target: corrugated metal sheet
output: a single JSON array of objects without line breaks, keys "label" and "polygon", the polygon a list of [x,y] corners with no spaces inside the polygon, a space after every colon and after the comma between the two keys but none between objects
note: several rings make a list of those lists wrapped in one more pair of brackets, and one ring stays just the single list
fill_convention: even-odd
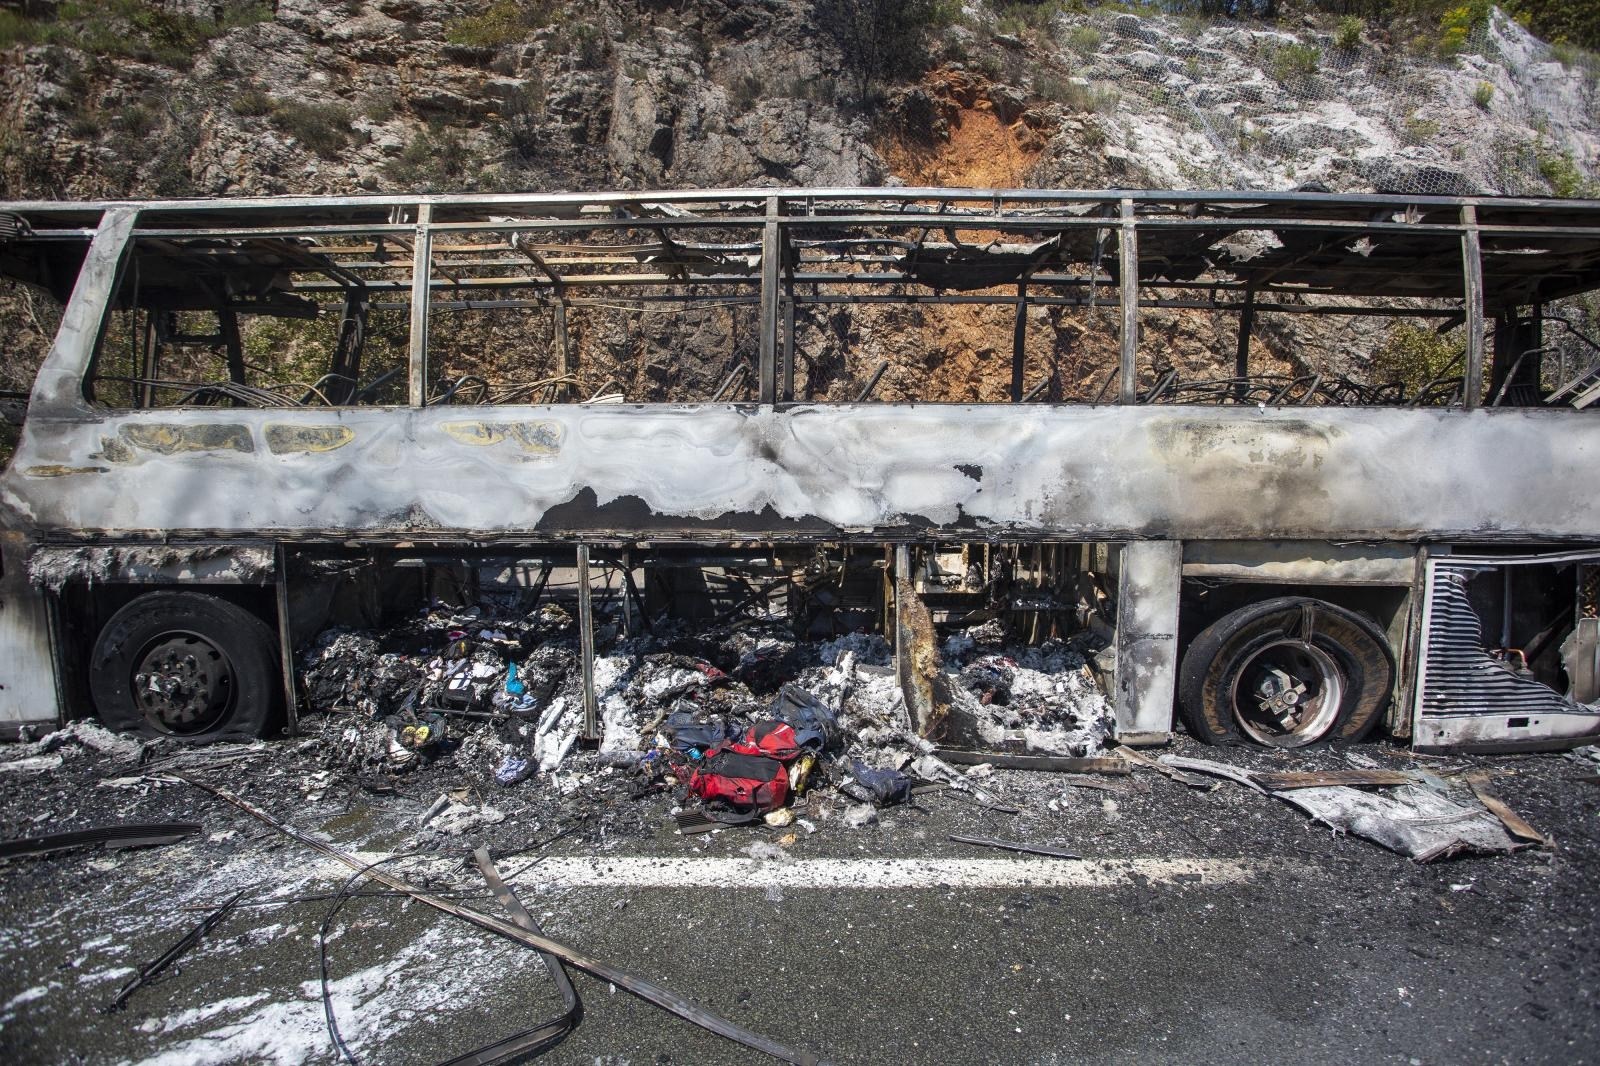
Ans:
[{"label": "corrugated metal sheet", "polygon": [[1467,588],[1473,577],[1486,571],[1480,567],[1442,564],[1435,567],[1432,580],[1427,652],[1424,667],[1421,708],[1424,717],[1451,718],[1474,716],[1523,717],[1588,711],[1540,682],[1513,673],[1491,657],[1484,645],[1481,620],[1470,603]]}]

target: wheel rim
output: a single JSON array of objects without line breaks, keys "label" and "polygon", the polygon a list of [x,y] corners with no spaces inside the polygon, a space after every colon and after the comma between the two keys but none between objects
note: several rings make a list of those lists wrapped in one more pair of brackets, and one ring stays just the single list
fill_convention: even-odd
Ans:
[{"label": "wheel rim", "polygon": [[228,716],[235,693],[235,678],[231,662],[218,646],[198,633],[171,630],[152,639],[139,654],[130,680],[134,703],[148,724],[159,732],[175,735],[194,735],[211,729]]},{"label": "wheel rim", "polygon": [[1231,694],[1235,717],[1242,731],[1255,741],[1268,746],[1290,748],[1311,743],[1325,735],[1335,722],[1343,701],[1345,685],[1343,672],[1330,655],[1315,645],[1298,639],[1276,639],[1250,652],[1235,674]]}]

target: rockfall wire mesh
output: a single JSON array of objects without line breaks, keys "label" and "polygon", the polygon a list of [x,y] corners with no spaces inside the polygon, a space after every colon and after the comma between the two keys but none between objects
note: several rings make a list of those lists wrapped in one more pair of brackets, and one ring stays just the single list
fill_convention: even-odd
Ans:
[{"label": "rockfall wire mesh", "polygon": [[1376,46],[1365,36],[1352,47],[1341,47],[1338,34],[1308,24],[1297,30],[1241,23],[1098,11],[1057,17],[1051,30],[1068,73],[1062,89],[1074,102],[1098,110],[1110,160],[1128,170],[1129,184],[1173,188],[1286,189],[1317,182],[1333,191],[1382,191],[1424,194],[1600,195],[1600,59],[1590,53],[1546,45],[1496,9],[1452,58],[1417,53],[1398,43]]}]

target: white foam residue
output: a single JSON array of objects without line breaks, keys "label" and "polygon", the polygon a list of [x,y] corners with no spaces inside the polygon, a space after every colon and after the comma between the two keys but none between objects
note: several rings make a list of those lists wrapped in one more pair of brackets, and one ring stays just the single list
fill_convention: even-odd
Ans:
[{"label": "white foam residue", "polygon": [[0,1010],[8,1011],[16,1007],[44,997],[52,987],[59,987],[58,983],[34,986],[18,994],[1,1006]]},{"label": "white foam residue", "polygon": [[123,966],[101,971],[81,974],[78,978],[78,984],[94,984],[126,977],[136,972],[135,968]]},{"label": "white foam residue", "polygon": [[[495,983],[496,970],[510,971],[518,961],[514,952],[488,949],[473,933],[447,926],[432,928],[382,962],[330,982],[330,995],[343,1037],[361,1059],[372,1058],[375,1038],[402,1041],[410,1025],[425,1025],[435,1011],[457,1005]],[[175,1034],[224,1020],[139,1062],[137,1066],[211,1066],[239,1062],[294,1066],[326,1057],[328,1040],[318,980],[301,983],[299,1000],[263,1002],[265,995],[226,998],[161,1020],[160,1034]]]}]

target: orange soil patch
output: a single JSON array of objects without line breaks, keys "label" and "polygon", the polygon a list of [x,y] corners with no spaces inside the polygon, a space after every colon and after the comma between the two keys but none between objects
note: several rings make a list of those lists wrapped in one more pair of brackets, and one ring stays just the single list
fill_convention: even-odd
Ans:
[{"label": "orange soil patch", "polygon": [[1016,188],[1024,186],[1026,177],[1038,159],[1039,150],[1025,144],[1025,137],[1031,133],[1017,124],[1007,126],[990,110],[962,109],[950,121],[949,141],[928,146],[908,144],[894,138],[880,145],[880,152],[893,173],[911,185],[992,188]]}]

